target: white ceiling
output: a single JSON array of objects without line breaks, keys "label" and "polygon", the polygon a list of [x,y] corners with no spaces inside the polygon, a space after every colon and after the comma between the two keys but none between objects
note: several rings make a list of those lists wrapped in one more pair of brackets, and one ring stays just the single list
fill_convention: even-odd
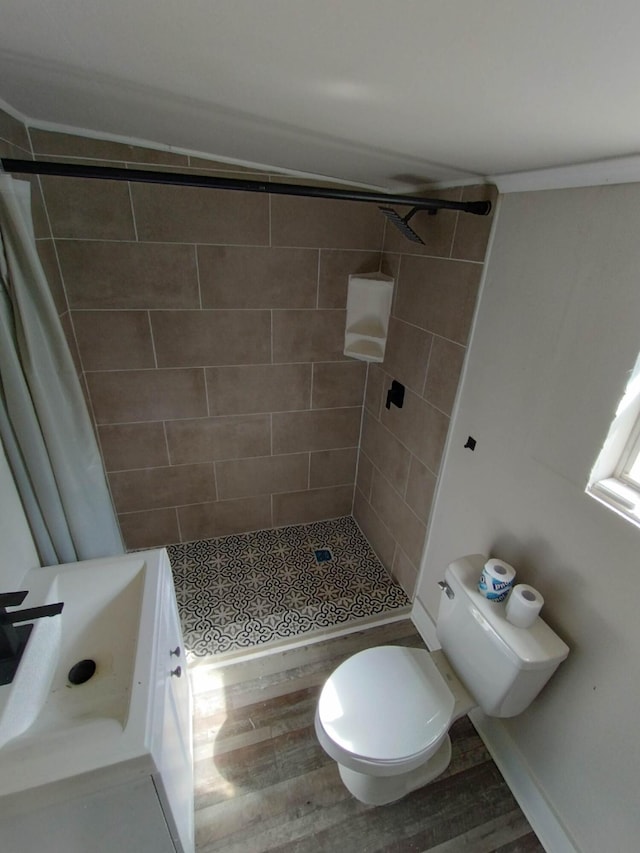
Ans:
[{"label": "white ceiling", "polygon": [[0,0],[0,97],[37,126],[47,123],[172,146],[218,156],[328,176],[401,191],[435,180],[453,182],[639,154],[640,150],[640,3],[633,0],[391,0],[126,0]]}]

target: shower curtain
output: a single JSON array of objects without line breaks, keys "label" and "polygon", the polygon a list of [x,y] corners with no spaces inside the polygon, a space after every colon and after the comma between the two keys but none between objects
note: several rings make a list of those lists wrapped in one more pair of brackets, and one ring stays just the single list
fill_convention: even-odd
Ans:
[{"label": "shower curtain", "polygon": [[97,444],[78,378],[36,248],[30,209],[30,184],[0,173],[0,434],[42,564],[49,565],[123,553],[124,548],[110,498]]}]

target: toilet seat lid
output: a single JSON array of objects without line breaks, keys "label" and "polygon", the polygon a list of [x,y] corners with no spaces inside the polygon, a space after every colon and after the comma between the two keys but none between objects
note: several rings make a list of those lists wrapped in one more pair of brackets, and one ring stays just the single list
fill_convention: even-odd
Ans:
[{"label": "toilet seat lid", "polygon": [[319,700],[318,713],[323,729],[335,743],[353,755],[366,759],[382,761],[396,761],[411,757],[425,750],[447,732],[455,704],[453,695],[427,651],[396,646],[381,646],[357,653],[339,666],[325,683]]}]

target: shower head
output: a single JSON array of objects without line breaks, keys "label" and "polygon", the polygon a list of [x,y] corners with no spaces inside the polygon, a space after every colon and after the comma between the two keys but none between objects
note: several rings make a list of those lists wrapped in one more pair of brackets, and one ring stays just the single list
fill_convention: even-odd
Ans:
[{"label": "shower head", "polygon": [[[422,208],[415,207],[403,218],[394,209],[386,207],[379,208],[388,219],[407,239],[417,243],[424,244],[422,239],[411,227],[408,222],[411,217]],[[436,210],[429,210],[429,214],[436,214]]]}]

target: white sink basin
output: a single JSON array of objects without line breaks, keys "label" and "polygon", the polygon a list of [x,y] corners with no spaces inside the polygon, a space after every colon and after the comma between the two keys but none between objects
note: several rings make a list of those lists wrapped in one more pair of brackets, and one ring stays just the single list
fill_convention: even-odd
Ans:
[{"label": "white sink basin", "polygon": [[[164,551],[154,551],[117,558],[86,561],[82,563],[33,569],[21,585],[30,592],[22,608],[62,601],[65,606],[59,615],[37,619],[12,684],[0,687],[0,795],[54,780],[62,763],[64,776],[132,758],[144,752],[153,684],[154,637],[157,629],[161,586],[170,571]],[[73,686],[67,677],[72,666],[85,658],[96,662],[95,674],[83,684]]]},{"label": "white sink basin", "polygon": [[[32,734],[77,725],[78,721],[104,717],[117,720],[124,729],[127,722],[146,566],[145,562],[113,564],[108,570],[88,570],[84,568],[69,568],[56,574],[46,597],[46,603],[61,601],[65,604],[61,615],[39,620],[40,638],[31,637],[25,653],[34,660],[29,668],[29,678],[19,670],[16,677],[13,693],[20,696],[23,720],[22,732],[30,728]],[[71,667],[86,658],[96,663],[96,673],[84,684],[71,686],[68,676]],[[41,685],[49,684],[48,690],[33,692],[33,685],[39,681]],[[44,656],[36,646],[45,644]],[[53,665],[48,661],[55,652]],[[34,670],[42,671],[34,679]],[[3,730],[0,725],[0,744]]]}]

